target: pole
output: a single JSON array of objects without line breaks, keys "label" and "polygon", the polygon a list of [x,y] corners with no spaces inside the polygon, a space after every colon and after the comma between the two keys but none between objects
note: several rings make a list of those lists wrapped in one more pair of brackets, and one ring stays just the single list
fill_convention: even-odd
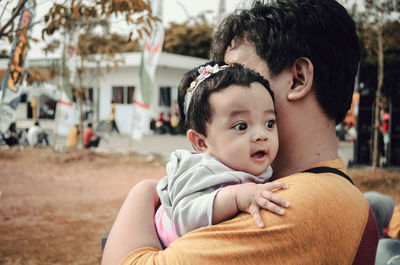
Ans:
[{"label": "pole", "polygon": [[133,139],[132,139],[134,127],[135,117],[135,104],[133,101],[132,104],[133,102],[132,107],[133,111],[132,112],[132,120],[131,129],[129,135],[128,153],[128,155],[130,155],[132,146]]},{"label": "pole", "polygon": [[378,38],[378,81],[375,102],[375,108],[374,127],[373,125],[374,133],[373,158],[372,159],[372,168],[375,170],[378,164],[379,149],[378,142],[379,122],[380,102],[381,86],[382,88],[384,74],[383,55],[382,33],[382,29],[379,25],[377,30]]},{"label": "pole", "polygon": [[55,128],[52,130],[54,131],[53,136],[52,147],[54,151],[56,147],[57,138],[58,134],[59,116],[59,103],[57,100],[56,107],[55,124]]}]

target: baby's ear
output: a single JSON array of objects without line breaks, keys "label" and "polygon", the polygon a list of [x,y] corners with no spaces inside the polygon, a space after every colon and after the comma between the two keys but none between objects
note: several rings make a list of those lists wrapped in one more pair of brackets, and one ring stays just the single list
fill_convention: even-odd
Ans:
[{"label": "baby's ear", "polygon": [[191,142],[195,150],[202,153],[206,152],[207,148],[207,146],[205,142],[205,136],[202,134],[195,131],[191,129],[189,129],[187,133],[187,137],[190,142]]}]

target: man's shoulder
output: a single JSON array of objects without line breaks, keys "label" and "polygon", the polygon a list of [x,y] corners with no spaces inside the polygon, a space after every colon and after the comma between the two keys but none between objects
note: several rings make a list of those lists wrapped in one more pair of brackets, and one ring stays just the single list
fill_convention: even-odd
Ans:
[{"label": "man's shoulder", "polygon": [[[331,173],[322,173],[318,174],[305,172],[303,173],[297,173],[280,179],[278,180],[286,183],[289,187],[288,191],[282,190],[282,196],[289,196],[288,200],[292,199],[299,203],[303,202],[316,203],[324,205],[329,203],[329,207],[338,207],[338,211],[342,210],[346,204],[347,206],[354,205],[355,209],[363,205],[363,212],[367,211],[369,206],[368,202],[358,188],[345,178],[337,174]],[[333,201],[337,204],[330,205]]]}]

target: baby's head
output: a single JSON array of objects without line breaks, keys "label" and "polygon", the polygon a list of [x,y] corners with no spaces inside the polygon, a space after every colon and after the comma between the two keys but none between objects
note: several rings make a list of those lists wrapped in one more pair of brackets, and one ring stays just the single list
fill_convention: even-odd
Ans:
[{"label": "baby's head", "polygon": [[237,64],[227,66],[223,63],[210,62],[205,66],[191,70],[184,75],[178,89],[178,100],[181,118],[184,122],[188,137],[197,151],[207,153],[215,157],[230,168],[258,175],[264,172],[276,156],[278,148],[278,136],[275,122],[276,118],[272,92],[267,81],[258,74]]}]

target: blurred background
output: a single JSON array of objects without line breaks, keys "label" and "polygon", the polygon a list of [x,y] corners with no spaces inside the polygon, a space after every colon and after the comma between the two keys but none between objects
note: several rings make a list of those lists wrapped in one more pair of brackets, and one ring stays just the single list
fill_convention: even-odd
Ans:
[{"label": "blurred background", "polygon": [[[103,1],[99,4],[95,1],[50,1],[46,0],[30,1],[0,1],[0,66],[1,102],[0,131],[3,135],[3,139],[9,137],[11,124],[15,123],[19,143],[26,144],[25,135],[36,122],[46,132],[49,144],[57,148],[84,146],[82,133],[75,146],[68,146],[65,139],[70,131],[77,126],[80,133],[91,123],[95,132],[106,133],[117,130],[122,136],[130,135],[135,140],[141,140],[143,136],[151,134],[150,125],[157,121],[157,133],[163,134],[167,131],[180,135],[176,117],[177,111],[177,86],[183,73],[197,65],[204,63],[209,57],[212,31],[226,13],[243,6],[247,3],[236,0],[226,1],[151,1]],[[174,128],[169,128],[168,119],[175,118]]]},{"label": "blurred background", "polygon": [[[76,127],[80,133],[91,124],[95,132],[102,133],[118,132],[136,142],[151,134],[181,134],[177,112],[177,88],[180,78],[185,71],[208,60],[213,31],[226,14],[238,8],[246,8],[251,1],[230,0],[208,1],[134,1],[112,0],[99,2],[93,1],[3,0],[0,4],[0,65],[1,103],[0,130],[4,136],[14,122],[19,143],[29,144],[24,135],[37,121],[47,135],[49,145],[58,148],[68,147],[66,140],[69,132]],[[341,0],[355,20],[362,46],[362,55],[354,93],[352,107],[344,121],[337,126],[338,141],[353,143],[348,165],[368,165],[374,167],[396,167],[400,165],[400,76],[398,72],[400,61],[400,26],[397,0]],[[82,132],[74,148],[85,146]]]},{"label": "blurred background", "polygon": [[[165,166],[171,152],[177,149],[192,149],[185,136],[178,114],[177,89],[181,76],[188,70],[209,60],[211,42],[214,30],[225,16],[236,9],[248,7],[251,1],[235,0],[179,0],[101,0],[0,0],[0,264],[99,264],[101,257],[101,240],[105,232],[109,231],[123,201],[132,186],[145,178],[162,178],[165,174]],[[336,126],[339,154],[349,167],[348,173],[359,190],[383,197],[392,211],[386,216],[387,222],[381,227],[387,230],[382,236],[400,239],[400,25],[398,0],[340,0],[355,20],[362,48],[361,58],[351,107],[343,122]]]}]

